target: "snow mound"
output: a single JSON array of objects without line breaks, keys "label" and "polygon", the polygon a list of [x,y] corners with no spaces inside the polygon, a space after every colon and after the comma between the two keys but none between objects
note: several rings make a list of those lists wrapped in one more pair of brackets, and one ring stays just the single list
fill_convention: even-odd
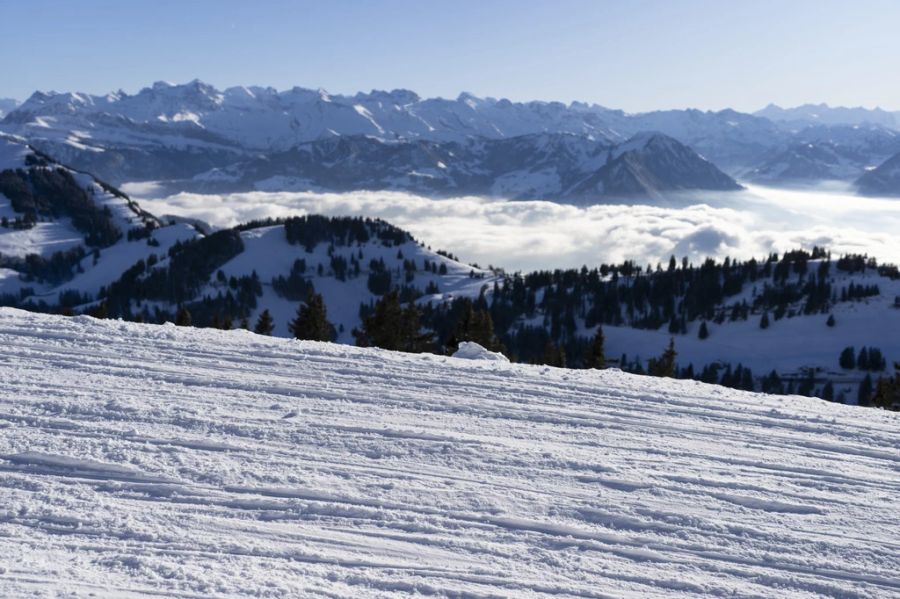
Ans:
[{"label": "snow mound", "polygon": [[499,352],[493,352],[474,342],[461,342],[457,350],[451,357],[462,359],[503,362],[509,362],[508,358]]},{"label": "snow mound", "polygon": [[[581,371],[495,362],[489,366],[435,355],[398,353],[326,343],[301,343],[249,333],[52,316],[0,307],[0,596],[189,597],[836,597],[894,597],[898,596],[900,415],[799,397],[758,395],[696,383],[593,370]],[[490,355],[473,343],[465,352]]]}]

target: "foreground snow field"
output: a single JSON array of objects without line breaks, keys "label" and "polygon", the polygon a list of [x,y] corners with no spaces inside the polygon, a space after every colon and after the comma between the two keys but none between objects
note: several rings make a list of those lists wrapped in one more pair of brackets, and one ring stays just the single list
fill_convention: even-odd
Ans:
[{"label": "foreground snow field", "polygon": [[577,371],[399,353],[261,337],[242,331],[227,332],[48,316],[2,308],[0,319],[0,596],[197,597],[243,596],[652,597],[660,596],[887,597],[900,595],[900,415],[803,398],[754,395],[692,382],[630,376],[616,371]]}]

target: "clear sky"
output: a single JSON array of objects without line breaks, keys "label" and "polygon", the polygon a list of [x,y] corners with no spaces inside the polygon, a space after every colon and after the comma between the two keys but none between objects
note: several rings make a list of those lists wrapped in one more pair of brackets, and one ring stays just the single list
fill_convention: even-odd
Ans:
[{"label": "clear sky", "polygon": [[900,109],[900,0],[753,0],[405,0],[308,2],[273,0],[0,0],[0,97],[26,98],[34,89],[102,93],[120,89],[132,93],[158,79],[181,83],[197,77],[217,86],[250,85],[321,87],[335,93],[404,87],[426,96],[456,97],[461,91],[516,100],[580,100],[633,111],[679,107],[757,109],[771,102],[786,105],[814,102]]}]

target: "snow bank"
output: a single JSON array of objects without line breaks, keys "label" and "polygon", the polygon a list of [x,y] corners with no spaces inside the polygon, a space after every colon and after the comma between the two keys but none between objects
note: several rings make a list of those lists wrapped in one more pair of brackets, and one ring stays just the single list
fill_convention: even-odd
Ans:
[{"label": "snow bank", "polygon": [[184,597],[706,597],[886,597],[898,595],[900,415],[801,398],[754,395],[697,383],[632,376],[615,371],[583,371],[407,354],[257,336],[252,333],[65,318],[0,308],[0,596]]},{"label": "snow bank", "polygon": [[508,358],[500,353],[490,351],[475,342],[461,342],[457,350],[452,357],[457,358],[472,360],[503,362],[509,362]]}]

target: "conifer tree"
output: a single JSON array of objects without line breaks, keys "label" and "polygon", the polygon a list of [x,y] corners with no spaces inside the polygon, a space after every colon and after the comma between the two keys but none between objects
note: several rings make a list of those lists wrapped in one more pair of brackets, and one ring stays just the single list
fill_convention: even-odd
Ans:
[{"label": "conifer tree", "polygon": [[176,326],[192,326],[192,317],[190,313],[186,307],[182,306],[177,312],[175,322]]},{"label": "conifer tree", "polygon": [[814,370],[810,368],[806,371],[806,376],[798,383],[797,393],[800,395],[811,396],[815,386]]},{"label": "conifer tree", "polygon": [[332,324],[328,322],[326,308],[321,294],[315,293],[310,293],[305,304],[299,305],[296,318],[289,325],[291,333],[298,339],[320,341],[332,341],[334,328]]},{"label": "conifer tree", "polygon": [[830,314],[825,324],[829,327],[834,327],[836,323],[836,321],[833,314]]},{"label": "conifer tree", "polygon": [[828,401],[834,401],[834,387],[832,381],[827,381],[822,390],[822,398]]},{"label": "conifer tree", "polygon": [[761,329],[767,329],[770,325],[770,321],[768,313],[768,311],[764,311],[760,320],[760,321],[759,325]]},{"label": "conifer tree", "polygon": [[547,365],[562,368],[566,368],[566,355],[564,350],[562,347],[558,346],[550,340],[548,340],[544,350],[543,363]]},{"label": "conifer tree", "polygon": [[769,375],[762,378],[762,391],[766,393],[775,394],[784,394],[784,387],[780,377],[774,368]]},{"label": "conifer tree", "polygon": [[358,346],[372,346],[396,351],[421,352],[429,349],[432,339],[431,333],[421,331],[421,314],[414,302],[404,309],[401,304],[398,291],[395,289],[387,293],[376,303],[372,314],[363,319],[362,329],[352,331]]},{"label": "conifer tree", "polygon": [[392,290],[382,296],[375,305],[373,312],[362,321],[362,329],[352,331],[358,345],[365,347],[372,346],[390,350],[400,351],[402,344],[402,333],[401,329],[402,313],[402,307],[399,300],[399,295],[396,290]]},{"label": "conifer tree", "polygon": [[869,352],[866,347],[862,347],[858,355],[856,363],[857,367],[861,370],[869,370],[870,366],[869,361]]},{"label": "conifer tree", "polygon": [[703,321],[700,326],[698,334],[698,339],[704,340],[709,337],[709,332],[706,321]]},{"label": "conifer tree", "polygon": [[882,378],[878,381],[872,402],[877,407],[896,411],[900,411],[900,362],[894,363],[895,373],[894,377],[890,378]]},{"label": "conifer tree", "polygon": [[848,346],[842,351],[840,355],[839,362],[840,367],[844,369],[851,370],[856,367],[856,360],[854,348]]},{"label": "conifer tree", "polygon": [[408,306],[401,312],[401,324],[402,340],[401,351],[416,353],[421,353],[427,351],[431,348],[433,334],[429,332],[423,332],[421,329],[421,313],[415,302],[410,302]]},{"label": "conifer tree", "polygon": [[595,369],[604,369],[606,364],[605,351],[605,337],[601,325],[597,325],[597,330],[592,340],[586,366]]},{"label": "conifer tree", "polygon": [[464,300],[464,305],[462,314],[457,321],[455,330],[449,340],[447,349],[451,353],[455,352],[460,342],[465,341],[475,342],[489,350],[502,352],[506,350],[494,331],[494,322],[483,295],[478,300],[477,305],[468,299]]},{"label": "conifer tree", "polygon": [[670,338],[670,342],[664,351],[661,357],[650,359],[648,366],[648,375],[660,377],[674,377],[675,373],[675,359],[677,356],[674,345],[674,338]]},{"label": "conifer tree", "polygon": [[870,374],[867,374],[859,386],[858,393],[858,405],[863,406],[867,406],[871,405],[871,402],[873,390],[873,382]]},{"label": "conifer tree", "polygon": [[258,318],[254,328],[255,333],[263,335],[271,335],[274,329],[274,322],[268,309],[264,309]]},{"label": "conifer tree", "polygon": [[107,305],[105,301],[99,304],[95,307],[86,311],[86,314],[92,317],[99,319],[106,319],[109,317]]}]

